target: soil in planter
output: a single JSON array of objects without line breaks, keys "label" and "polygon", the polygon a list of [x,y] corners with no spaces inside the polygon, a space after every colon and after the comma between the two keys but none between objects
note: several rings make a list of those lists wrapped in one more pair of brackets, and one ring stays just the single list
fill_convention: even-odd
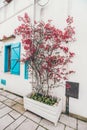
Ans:
[{"label": "soil in planter", "polygon": [[53,105],[56,103],[57,103],[57,98],[55,98],[51,96],[46,96],[39,93],[33,93],[35,94],[30,94],[32,95],[28,97],[30,98],[37,101],[47,104],[52,106]]}]

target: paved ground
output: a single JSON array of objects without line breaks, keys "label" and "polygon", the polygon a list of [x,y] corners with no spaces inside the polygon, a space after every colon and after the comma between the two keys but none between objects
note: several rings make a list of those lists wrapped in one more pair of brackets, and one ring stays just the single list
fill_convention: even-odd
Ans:
[{"label": "paved ground", "polygon": [[58,123],[56,127],[55,128],[54,124],[34,114],[28,111],[25,111],[23,107],[23,101],[22,97],[20,97],[11,93],[1,90],[0,91],[0,130],[87,130],[87,122],[84,122],[80,120],[78,120],[75,118],[70,117],[63,114],[62,114]]}]

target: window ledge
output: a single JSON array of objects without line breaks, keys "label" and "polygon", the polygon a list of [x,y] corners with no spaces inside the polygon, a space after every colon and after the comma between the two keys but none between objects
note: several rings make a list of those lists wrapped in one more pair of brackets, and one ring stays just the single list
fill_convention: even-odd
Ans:
[{"label": "window ledge", "polygon": [[4,36],[1,40],[0,38],[0,41],[4,41],[3,42],[11,39],[17,37],[14,35],[9,35],[11,36],[6,37],[8,36]]}]

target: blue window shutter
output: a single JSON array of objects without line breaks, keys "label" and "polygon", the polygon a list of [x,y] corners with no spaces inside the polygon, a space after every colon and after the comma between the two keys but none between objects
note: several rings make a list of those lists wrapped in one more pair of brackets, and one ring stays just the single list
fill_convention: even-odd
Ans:
[{"label": "blue window shutter", "polygon": [[20,74],[20,43],[15,43],[17,44],[12,44],[11,47],[11,74],[21,75]]},{"label": "blue window shutter", "polygon": [[29,61],[26,61],[24,67],[24,78],[27,79],[28,79],[28,73],[29,65]]},{"label": "blue window shutter", "polygon": [[4,49],[4,72],[8,72],[8,48],[12,47],[10,46],[12,45],[6,45]]}]

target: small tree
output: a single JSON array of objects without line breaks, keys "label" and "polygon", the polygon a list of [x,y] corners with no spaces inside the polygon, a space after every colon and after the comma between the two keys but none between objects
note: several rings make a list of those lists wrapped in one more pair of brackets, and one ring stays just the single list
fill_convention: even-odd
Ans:
[{"label": "small tree", "polygon": [[48,20],[47,24],[42,21],[38,22],[35,21],[34,26],[31,22],[31,20],[29,16],[25,13],[24,17],[19,16],[18,19],[22,22],[20,26],[17,26],[19,27],[15,29],[15,34],[23,36],[22,37],[22,44],[24,48],[25,52],[23,61],[29,61],[29,64],[34,72],[36,81],[36,87],[34,88],[36,92],[45,92],[45,94],[49,95],[49,90],[54,87],[58,87],[64,80],[67,80],[67,76],[75,71],[69,70],[67,69],[67,65],[69,65],[69,63],[72,63],[72,60],[71,60],[74,55],[74,53],[69,50],[68,44],[75,41],[74,35],[75,33],[74,29],[71,25],[73,22],[73,18],[69,16],[68,17],[66,21],[67,22],[67,26],[63,31],[57,28],[51,24],[51,20]]}]

